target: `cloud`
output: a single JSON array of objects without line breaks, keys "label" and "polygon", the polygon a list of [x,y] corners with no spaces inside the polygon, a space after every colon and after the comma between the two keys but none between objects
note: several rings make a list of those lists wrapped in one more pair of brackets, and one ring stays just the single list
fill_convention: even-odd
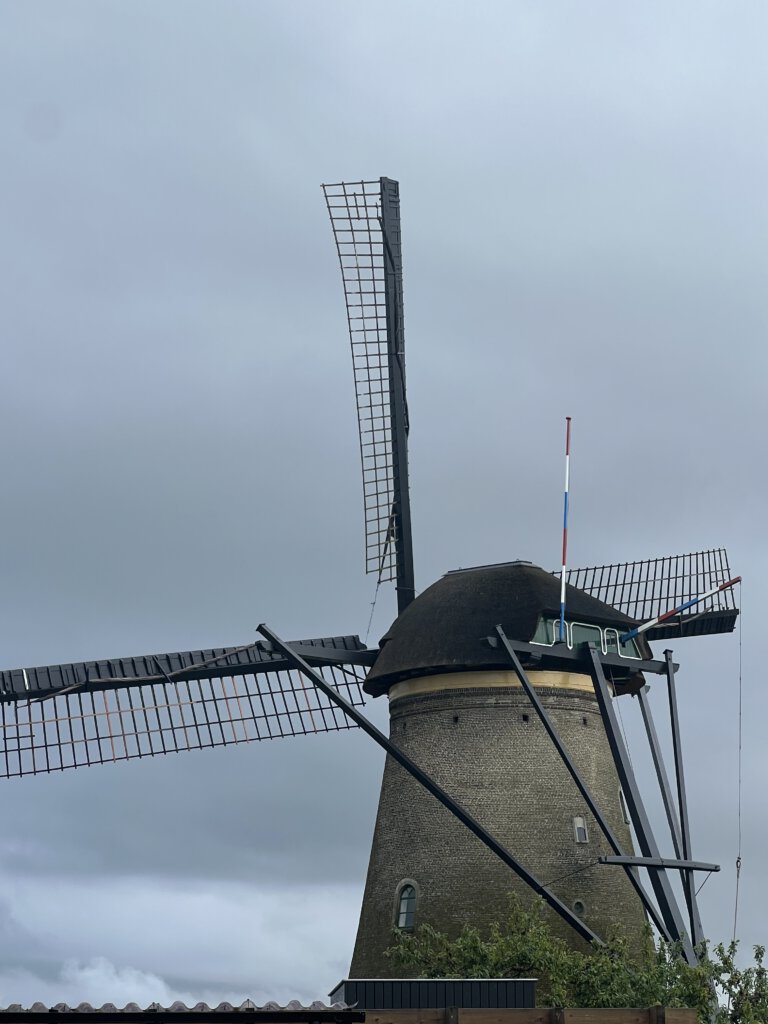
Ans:
[{"label": "cloud", "polygon": [[[186,1003],[232,1001],[239,1003],[248,997],[257,1002],[322,999],[346,970],[362,890],[357,885],[262,887],[239,884],[163,883],[125,877],[62,882],[57,879],[15,877],[2,883],[0,891],[14,917],[25,922],[25,930],[38,938],[33,951],[4,931],[0,937],[4,973],[0,974],[0,1000],[7,1003],[37,1001],[91,1002],[154,1001],[167,1005],[178,998]],[[328,940],[329,932],[347,934],[347,950]]]},{"label": "cloud", "polygon": [[16,1002],[27,1008],[37,1001],[49,1007],[61,1002],[74,1007],[83,1002],[99,1007],[105,1003],[113,1003],[120,1008],[128,1002],[137,1002],[142,1008],[154,1002],[167,1007],[178,999],[190,1006],[188,994],[174,990],[156,975],[129,967],[117,968],[104,957],[97,957],[85,964],[70,959],[62,965],[56,977],[42,977],[24,969],[5,969],[0,972],[0,1000],[4,1007]]}]

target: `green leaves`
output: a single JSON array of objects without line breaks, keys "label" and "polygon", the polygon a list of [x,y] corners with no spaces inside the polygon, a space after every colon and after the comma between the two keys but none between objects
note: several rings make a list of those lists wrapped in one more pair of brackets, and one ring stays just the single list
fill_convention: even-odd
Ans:
[{"label": "green leaves", "polygon": [[663,1005],[669,1007],[695,1007],[702,1022],[721,1024],[768,1024],[768,970],[764,965],[765,949],[761,945],[754,948],[754,964],[741,969],[736,962],[738,943],[702,948],[700,964],[694,968],[685,963],[676,946],[653,941],[649,929],[647,942],[641,948],[631,947],[621,935],[587,953],[573,948],[551,933],[546,923],[543,903],[528,909],[514,899],[507,919],[484,934],[466,925],[458,937],[452,939],[426,924],[412,933],[396,932],[387,955],[396,969],[420,977],[513,977],[532,976],[539,979],[538,998],[540,1006],[617,1007]]}]

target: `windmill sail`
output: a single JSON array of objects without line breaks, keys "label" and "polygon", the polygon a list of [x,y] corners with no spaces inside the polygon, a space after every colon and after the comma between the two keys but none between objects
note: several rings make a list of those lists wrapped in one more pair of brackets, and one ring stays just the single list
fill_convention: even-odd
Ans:
[{"label": "windmill sail", "polygon": [[[60,665],[0,672],[0,778],[59,771],[68,768],[281,737],[350,729],[348,719],[263,641],[246,646]],[[292,646],[317,665],[326,678],[354,704],[364,703],[360,686],[372,656],[355,636],[303,641]]]},{"label": "windmill sail", "polygon": [[[732,579],[726,549],[720,548],[682,555],[569,570],[567,574],[568,583],[625,613],[639,622],[646,622]],[[728,632],[733,630],[738,613],[734,591],[730,589],[719,592],[689,611],[650,628],[645,635],[651,640]]]},{"label": "windmill sail", "polygon": [[409,496],[407,452],[408,416],[406,403],[402,279],[402,260],[398,182],[385,178],[374,181],[323,185],[342,274],[353,363],[364,493],[366,572],[376,574],[379,580],[396,580],[398,609],[401,613],[415,596]]}]

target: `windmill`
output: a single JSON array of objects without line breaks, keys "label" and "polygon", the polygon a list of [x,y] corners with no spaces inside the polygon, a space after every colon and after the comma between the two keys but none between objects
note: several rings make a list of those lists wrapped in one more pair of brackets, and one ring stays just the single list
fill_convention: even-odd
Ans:
[{"label": "windmill", "polygon": [[[724,550],[569,571],[564,639],[556,628],[561,584],[555,575],[522,561],[451,572],[416,597],[409,499],[401,244],[398,183],[382,180],[323,186],[342,272],[353,364],[364,494],[366,570],[396,588],[398,617],[378,646],[369,647],[353,634],[286,642],[267,626],[259,627],[262,639],[237,646],[0,671],[0,776],[5,778],[231,744],[361,727],[388,752],[352,972],[376,977],[389,970],[383,955],[394,926],[407,929],[425,920],[451,929],[468,920],[481,925],[500,916],[504,894],[515,890],[543,897],[553,924],[576,941],[597,941],[616,924],[636,936],[649,917],[662,935],[679,942],[691,963],[702,934],[693,883],[694,871],[716,869],[692,860],[672,654],[655,659],[648,641],[732,631],[737,614]],[[616,718],[614,702],[634,694],[641,706],[675,856],[663,859]],[[646,677],[659,678],[668,691],[674,755],[674,788],[668,777],[646,694]],[[382,735],[360,711],[367,697],[389,698],[391,736]],[[671,875],[680,874],[686,912],[677,905]],[[630,821],[642,855],[633,854]]]}]

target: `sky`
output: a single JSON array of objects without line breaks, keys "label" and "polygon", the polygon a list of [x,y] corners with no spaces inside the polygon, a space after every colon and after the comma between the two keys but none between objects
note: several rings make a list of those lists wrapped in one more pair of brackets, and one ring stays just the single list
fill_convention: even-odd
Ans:
[{"label": "sky", "polygon": [[[700,892],[705,929],[715,941],[732,937],[738,829],[739,690],[743,697],[742,879],[737,931],[745,948],[764,941],[768,883],[763,726],[768,708],[758,664],[766,572],[764,445],[768,141],[765,134],[767,8],[758,2],[441,2],[340,3],[4,0],[0,41],[0,327],[2,362],[0,417],[0,655],[4,668],[249,642],[262,620],[286,638],[366,632],[375,582],[363,574],[362,506],[353,390],[341,285],[320,183],[390,176],[401,181],[413,524],[418,588],[456,567],[525,558],[552,569],[560,562],[563,417],[573,416],[569,561],[589,565],[725,546],[743,582],[740,632],[675,644],[695,856],[723,865]],[[0,1003],[322,998],[349,969],[383,760],[365,736],[349,733],[259,744],[4,782],[0,836]],[[374,642],[396,615],[393,593],[382,587],[370,631]],[[639,767],[639,709],[630,703],[622,714]],[[382,725],[387,711],[375,701],[368,711]]]}]

